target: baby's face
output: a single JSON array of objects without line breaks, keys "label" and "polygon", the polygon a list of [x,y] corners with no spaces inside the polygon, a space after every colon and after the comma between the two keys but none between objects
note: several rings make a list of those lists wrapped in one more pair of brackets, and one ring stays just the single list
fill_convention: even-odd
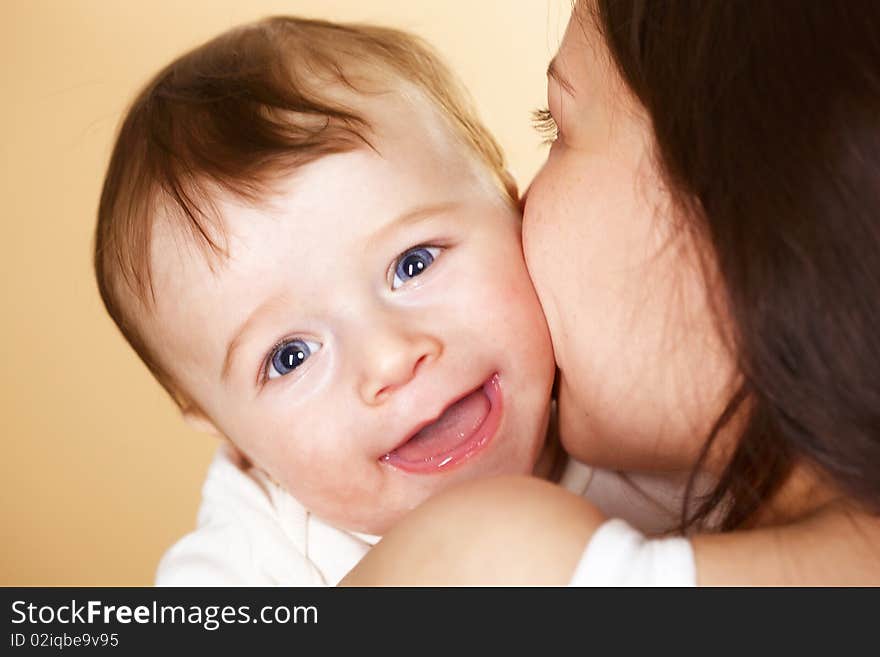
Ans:
[{"label": "baby's face", "polygon": [[502,200],[485,172],[459,147],[433,110],[391,94],[373,98],[365,112],[378,134],[371,140],[378,152],[365,148],[320,159],[291,175],[277,196],[258,209],[222,200],[219,205],[228,237],[229,256],[212,270],[183,236],[159,223],[153,233],[152,262],[158,307],[147,328],[163,362],[219,430],[314,513],[342,528],[382,534],[401,516],[441,489],[474,477],[531,472],[543,446],[554,366],[546,325],[523,262],[518,213]]}]

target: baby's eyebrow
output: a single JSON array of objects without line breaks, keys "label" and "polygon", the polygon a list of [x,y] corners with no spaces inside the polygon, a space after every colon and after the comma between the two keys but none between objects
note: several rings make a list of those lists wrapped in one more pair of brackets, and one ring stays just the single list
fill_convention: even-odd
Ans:
[{"label": "baby's eyebrow", "polygon": [[460,207],[460,203],[450,201],[446,202],[431,203],[417,206],[403,213],[382,226],[367,238],[367,243],[375,243],[381,241],[385,234],[393,229],[395,229],[427,219],[435,215],[450,212]]},{"label": "baby's eyebrow", "polygon": [[557,61],[557,57],[554,57],[550,62],[548,66],[546,75],[554,80],[568,92],[572,96],[576,95],[573,85],[560,73]]},{"label": "baby's eyebrow", "polygon": [[221,372],[221,382],[226,382],[236,353],[242,342],[244,337],[249,331],[258,321],[267,309],[279,299],[278,295],[267,299],[254,310],[241,326],[230,341],[227,348],[226,354]]}]

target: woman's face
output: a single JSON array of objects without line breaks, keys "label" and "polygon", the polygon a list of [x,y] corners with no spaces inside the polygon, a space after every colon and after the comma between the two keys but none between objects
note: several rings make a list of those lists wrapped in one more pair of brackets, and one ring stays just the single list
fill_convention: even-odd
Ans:
[{"label": "woman's face", "polygon": [[573,456],[596,466],[626,470],[688,470],[731,392],[733,365],[722,345],[709,305],[708,286],[692,239],[681,229],[675,230],[669,200],[652,158],[650,123],[615,71],[599,32],[585,12],[576,10],[548,74],[548,109],[559,130],[547,160],[526,194],[523,250],[549,324],[559,372],[559,422],[563,444]]}]

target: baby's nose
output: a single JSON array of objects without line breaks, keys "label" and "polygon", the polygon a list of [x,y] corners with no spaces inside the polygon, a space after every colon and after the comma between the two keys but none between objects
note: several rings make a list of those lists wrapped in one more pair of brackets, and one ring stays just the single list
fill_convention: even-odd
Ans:
[{"label": "baby's nose", "polygon": [[364,402],[369,405],[380,405],[397,391],[413,380],[423,368],[438,358],[442,352],[442,343],[435,337],[422,333],[410,333],[391,331],[374,340],[370,340],[367,353],[363,355],[363,373],[359,392]]}]

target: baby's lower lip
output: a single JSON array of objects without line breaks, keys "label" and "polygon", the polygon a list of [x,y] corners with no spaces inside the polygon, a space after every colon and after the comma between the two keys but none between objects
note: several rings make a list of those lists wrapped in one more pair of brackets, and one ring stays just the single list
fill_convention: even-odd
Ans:
[{"label": "baby's lower lip", "polygon": [[382,461],[401,470],[418,474],[429,474],[448,470],[470,459],[484,449],[491,441],[498,429],[502,415],[502,397],[497,373],[479,388],[446,410],[436,422],[424,428],[407,442],[382,457]]}]

